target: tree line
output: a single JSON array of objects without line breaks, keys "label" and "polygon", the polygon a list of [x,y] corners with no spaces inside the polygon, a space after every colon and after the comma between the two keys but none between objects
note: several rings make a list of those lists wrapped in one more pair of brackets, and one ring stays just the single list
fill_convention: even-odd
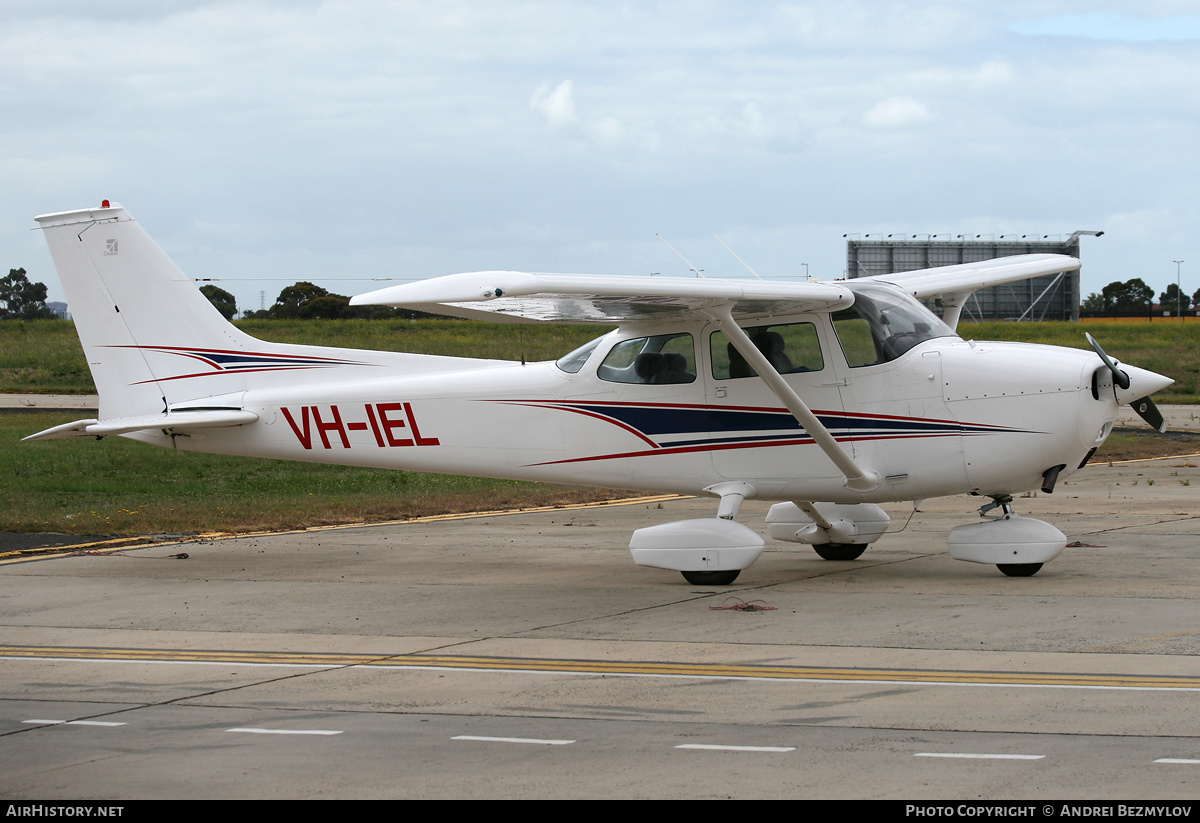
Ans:
[{"label": "tree line", "polygon": [[[432,316],[420,311],[382,306],[350,307],[348,296],[335,294],[310,282],[301,281],[283,289],[272,306],[266,309],[243,313],[245,319],[276,319],[411,318]],[[1149,316],[1155,310],[1154,290],[1138,277],[1124,282],[1114,281],[1097,293],[1091,293],[1081,303],[1081,317]],[[24,268],[10,269],[8,276],[0,279],[0,319],[52,319],[57,316],[46,306],[47,288],[43,283],[31,282]],[[1158,297],[1158,310],[1171,316],[1194,309],[1200,310],[1200,288],[1190,297],[1172,282]],[[199,289],[226,319],[233,319],[238,313],[235,295],[214,285],[206,284]]]},{"label": "tree line", "polygon": [[[364,319],[409,318],[431,316],[424,312],[381,306],[350,307],[350,296],[336,294],[310,282],[301,281],[283,289],[273,305],[266,309],[244,312],[243,319],[338,319],[355,318]],[[236,299],[231,293],[213,285],[205,285],[199,289],[226,319],[232,319],[237,313]]]},{"label": "tree line", "polygon": [[[1098,293],[1090,293],[1081,304],[1081,316],[1090,317],[1149,316],[1155,309],[1154,290],[1138,277],[1124,282],[1115,281],[1107,285]],[[1187,312],[1191,307],[1200,308],[1200,288],[1190,297],[1180,290],[1176,283],[1171,283],[1158,297],[1158,310],[1175,317],[1177,312]]]},{"label": "tree line", "polygon": [[0,319],[52,319],[57,316],[46,306],[47,288],[44,283],[31,283],[24,268],[10,269],[8,276],[0,279]]},{"label": "tree line", "polygon": [[[274,304],[268,309],[246,313],[243,317],[251,319],[275,319],[410,318],[431,316],[423,312],[380,306],[350,307],[348,296],[330,293],[326,289],[303,280],[283,289]],[[44,283],[30,281],[24,268],[10,269],[8,276],[0,279],[0,319],[20,319],[25,320],[54,319],[58,316],[46,305],[47,288]],[[235,295],[210,283],[200,287],[200,291],[228,321],[238,314]]]}]

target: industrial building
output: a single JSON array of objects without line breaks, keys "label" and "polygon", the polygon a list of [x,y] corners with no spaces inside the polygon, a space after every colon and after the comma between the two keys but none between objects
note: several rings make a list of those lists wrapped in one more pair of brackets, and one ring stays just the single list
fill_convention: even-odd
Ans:
[{"label": "industrial building", "polygon": [[[1086,235],[1099,236],[1103,232],[1075,231],[1062,240],[1062,235],[1005,235],[994,241],[990,235],[916,235],[915,239],[908,239],[906,235],[867,234],[863,240],[854,235],[847,235],[847,277],[853,278],[967,263],[1014,255],[1052,253],[1080,258],[1080,237]],[[1080,271],[1056,274],[980,290],[969,299],[962,311],[962,320],[1061,320],[1078,321],[1080,300]]]}]

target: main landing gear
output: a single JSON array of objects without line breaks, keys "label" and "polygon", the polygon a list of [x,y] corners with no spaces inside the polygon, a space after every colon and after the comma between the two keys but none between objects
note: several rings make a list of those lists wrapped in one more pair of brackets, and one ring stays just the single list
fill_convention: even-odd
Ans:
[{"label": "main landing gear", "polygon": [[814,544],[813,549],[822,559],[833,561],[851,561],[857,559],[865,552],[867,545],[825,543],[827,544]]},{"label": "main landing gear", "polygon": [[884,534],[890,523],[890,517],[878,506],[866,503],[850,504],[788,502],[772,505],[767,517],[768,532],[773,538],[784,541],[809,544],[821,558],[833,561],[851,561],[861,556],[869,545]]},{"label": "main landing gear", "polygon": [[[689,584],[700,586],[728,586],[763,553],[764,539],[752,529],[733,520],[745,499],[756,491],[749,484],[730,481],[705,490],[722,498],[717,516],[663,524],[636,530],[629,545],[636,564],[680,571]],[[1066,535],[1048,523],[1014,514],[1011,495],[990,495],[992,501],[979,509],[984,521],[953,528],[947,539],[951,556],[963,561],[995,565],[1007,577],[1028,577],[1037,573],[1045,562],[1052,560],[1066,547]],[[860,557],[868,546],[886,532],[891,518],[878,506],[867,503],[849,504],[786,502],[772,505],[767,517],[768,533],[775,539],[811,545],[819,556],[830,561],[851,561]]]},{"label": "main landing gear", "polygon": [[[764,548],[763,538],[750,528],[734,521],[744,499],[754,493],[754,487],[742,482],[728,482],[709,487],[705,490],[722,498],[717,517],[674,522],[636,530],[629,547],[637,564],[680,571],[691,585],[719,586],[732,584],[741,571],[757,560]],[[789,503],[773,505],[767,518],[768,533],[776,539],[809,544],[826,560],[845,561],[857,559],[868,546],[885,532],[890,522],[888,515],[875,504]]]},{"label": "main landing gear", "polygon": [[634,561],[641,565],[680,571],[690,585],[719,586],[732,584],[741,572],[759,558],[765,546],[763,538],[750,528],[734,521],[745,498],[754,494],[754,486],[739,482],[728,482],[709,487],[704,490],[721,498],[717,516],[662,524],[635,531],[629,544]]},{"label": "main landing gear", "polygon": [[[985,522],[958,526],[951,530],[947,541],[951,556],[964,561],[996,565],[1003,574],[1012,577],[1028,577],[1037,573],[1044,563],[1054,559],[1066,545],[1066,536],[1053,525],[1034,519],[1021,517],[1013,512],[1011,495],[992,495],[992,502],[981,507],[980,516],[986,518]],[[999,515],[988,514],[997,509],[1001,510]]]}]

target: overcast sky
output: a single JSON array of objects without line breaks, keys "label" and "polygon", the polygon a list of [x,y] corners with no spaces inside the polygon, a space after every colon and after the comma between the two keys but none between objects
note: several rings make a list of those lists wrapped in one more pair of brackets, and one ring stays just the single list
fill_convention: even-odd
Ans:
[{"label": "overcast sky", "polygon": [[846,233],[1063,234],[1082,228],[1106,233],[1083,241],[1084,295],[1114,280],[1142,277],[1158,292],[1174,281],[1179,258],[1188,295],[1200,287],[1200,10],[1195,2],[1015,0],[992,8],[973,2],[533,2],[279,2],[5,0],[0,11],[0,269],[22,267],[64,299],[33,215],[118,201],[125,206],[189,275],[216,281],[250,310],[300,279],[349,295],[403,280],[481,269],[686,275],[688,267],[654,235],[661,234],[709,276],[749,276],[711,234],[716,233],[764,277],[843,275]]}]

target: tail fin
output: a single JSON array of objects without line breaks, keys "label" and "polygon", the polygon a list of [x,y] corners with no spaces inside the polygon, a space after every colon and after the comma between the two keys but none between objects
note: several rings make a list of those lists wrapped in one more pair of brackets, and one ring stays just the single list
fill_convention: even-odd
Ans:
[{"label": "tail fin", "polygon": [[100,420],[161,413],[178,402],[242,390],[244,378],[228,371],[201,386],[183,378],[201,371],[248,351],[260,352],[271,347],[248,336],[229,324],[122,206],[105,203],[104,207],[42,215],[35,218],[45,234],[100,397]]}]

